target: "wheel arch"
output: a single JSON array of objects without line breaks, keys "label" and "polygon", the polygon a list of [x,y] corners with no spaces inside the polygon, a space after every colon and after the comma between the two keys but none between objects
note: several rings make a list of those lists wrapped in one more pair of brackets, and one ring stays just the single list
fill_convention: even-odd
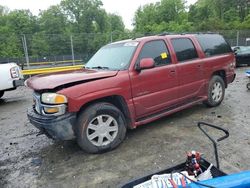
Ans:
[{"label": "wheel arch", "polygon": [[212,74],[211,78],[216,75],[221,77],[223,79],[225,86],[226,89],[228,85],[227,83],[226,76],[226,71],[224,70],[218,70],[216,71]]},{"label": "wheel arch", "polygon": [[78,114],[83,111],[88,107],[91,105],[101,102],[107,102],[114,105],[116,107],[122,112],[125,118],[125,120],[127,124],[127,128],[132,128],[132,123],[130,114],[129,109],[127,105],[126,101],[123,96],[117,95],[111,95],[113,96],[108,96],[96,99],[88,102],[81,107],[78,113]]}]

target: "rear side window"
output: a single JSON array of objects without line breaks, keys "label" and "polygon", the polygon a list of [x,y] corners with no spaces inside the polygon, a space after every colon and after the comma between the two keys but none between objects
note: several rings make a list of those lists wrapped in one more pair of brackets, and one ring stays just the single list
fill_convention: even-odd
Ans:
[{"label": "rear side window", "polygon": [[161,66],[166,65],[171,63],[171,59],[169,53],[169,52],[164,41],[160,40],[156,40],[158,41],[151,41],[146,43],[143,47],[140,54],[139,59],[140,60],[144,58],[150,58],[154,59],[155,63],[155,66]]},{"label": "rear side window", "polygon": [[171,41],[175,51],[178,61],[181,62],[198,58],[198,55],[193,43],[192,42],[190,39],[186,38],[180,38],[176,39],[172,39]]},{"label": "rear side window", "polygon": [[203,34],[201,35],[196,35],[196,37],[202,48],[204,53],[205,53],[206,57],[208,57],[221,54],[229,53],[233,52],[232,51],[229,45],[221,35],[213,34]]}]

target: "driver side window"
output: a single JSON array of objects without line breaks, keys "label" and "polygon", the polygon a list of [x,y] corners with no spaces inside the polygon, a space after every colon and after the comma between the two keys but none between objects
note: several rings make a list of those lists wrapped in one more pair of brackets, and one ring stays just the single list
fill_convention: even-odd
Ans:
[{"label": "driver side window", "polygon": [[156,66],[162,66],[166,65],[171,64],[171,58],[169,54],[169,52],[165,43],[163,40],[155,40],[157,41],[152,41],[145,43],[140,53],[139,57],[139,61],[144,58],[150,58],[154,59],[155,65]]}]

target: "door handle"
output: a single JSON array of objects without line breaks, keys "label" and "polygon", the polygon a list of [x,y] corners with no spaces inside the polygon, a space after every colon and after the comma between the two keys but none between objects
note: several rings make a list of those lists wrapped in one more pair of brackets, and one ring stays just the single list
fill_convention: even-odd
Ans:
[{"label": "door handle", "polygon": [[176,72],[175,70],[170,70],[169,72],[170,74],[168,75],[173,76],[177,73]]}]

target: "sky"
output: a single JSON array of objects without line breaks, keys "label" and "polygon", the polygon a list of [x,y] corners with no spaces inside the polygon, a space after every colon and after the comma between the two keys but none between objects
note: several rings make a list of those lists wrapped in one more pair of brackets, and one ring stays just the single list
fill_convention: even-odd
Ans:
[{"label": "sky", "polygon": [[[103,6],[106,10],[107,12],[111,13],[115,13],[121,16],[122,17],[124,22],[127,29],[133,29],[132,25],[134,14],[138,7],[150,3],[154,3],[159,1],[161,0],[102,0],[103,4]],[[29,9],[33,14],[38,15],[39,11],[47,9],[49,6],[59,4],[61,0],[0,0],[0,5],[5,6],[7,6],[10,10],[19,9]],[[187,0],[188,5],[189,4],[193,4],[198,0]]]}]

